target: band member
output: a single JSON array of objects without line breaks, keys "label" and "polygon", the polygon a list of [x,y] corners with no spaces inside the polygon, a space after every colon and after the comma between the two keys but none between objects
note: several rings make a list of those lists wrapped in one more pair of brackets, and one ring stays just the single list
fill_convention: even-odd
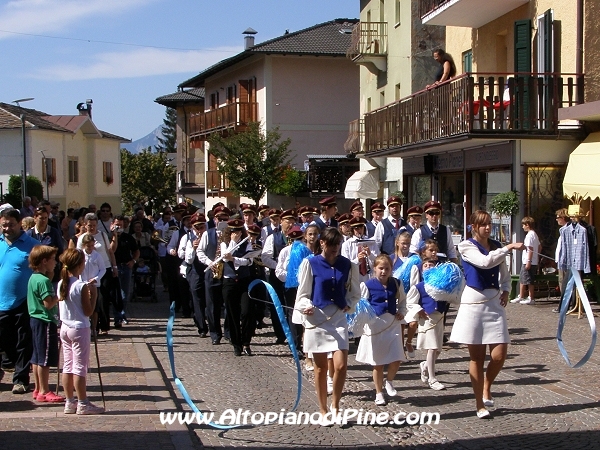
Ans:
[{"label": "band member", "polygon": [[273,208],[268,211],[269,224],[263,227],[261,233],[261,242],[266,243],[267,237],[276,231],[280,231],[281,219],[281,215],[282,211],[275,208]]},{"label": "band member", "polygon": [[258,216],[258,222],[259,226],[263,227],[268,225],[269,224],[269,220],[268,213],[271,209],[268,205],[264,204],[265,205],[261,205],[257,208]]},{"label": "band member", "polygon": [[398,196],[392,196],[387,199],[388,217],[387,217],[379,222],[375,230],[374,236],[373,236],[377,243],[381,253],[391,255],[394,253],[395,239],[401,227],[405,226],[406,222],[401,218],[400,213],[402,201]]},{"label": "band member", "polygon": [[257,214],[256,207],[253,205],[247,204],[245,203],[241,205],[245,229],[248,230],[248,227],[253,224],[256,223],[256,218]]},{"label": "band member", "polygon": [[364,282],[371,278],[372,270],[377,255],[374,247],[370,248],[367,244],[358,242],[358,240],[367,238],[365,234],[366,230],[365,225],[367,221],[361,217],[354,217],[349,221],[349,225],[353,234],[351,237],[342,244],[341,254],[352,262],[359,266],[360,281]]},{"label": "band member", "polygon": [[424,209],[427,220],[426,224],[420,226],[413,234],[411,241],[410,253],[414,254],[418,253],[418,249],[421,242],[430,239],[435,240],[438,244],[438,251],[443,255],[438,255],[441,262],[443,262],[447,259],[455,263],[458,263],[456,250],[453,243],[450,229],[444,225],[440,224],[440,220],[442,208],[440,203],[436,201],[430,201],[425,204]]},{"label": "band member", "polygon": [[338,219],[337,220],[338,224],[338,228],[341,232],[344,237],[345,241],[352,237],[352,230],[349,224],[350,220],[352,217],[349,213],[345,213],[341,215],[340,215]]},{"label": "band member", "polygon": [[[261,282],[252,289],[252,297],[257,299],[256,301],[250,298],[251,304],[249,305],[253,308],[254,314],[254,318],[256,322],[256,328],[261,329],[267,326],[264,322],[265,312],[265,306],[268,301],[266,287]],[[257,223],[249,226],[247,230],[249,238],[249,243],[252,244],[252,251],[262,250],[263,245],[260,239],[261,233],[261,228]],[[261,280],[266,281],[265,267],[260,256],[255,257],[253,263],[249,268],[250,270],[251,282],[255,280]]]},{"label": "band member", "polygon": [[356,200],[350,207],[349,212],[351,214],[352,218],[356,217],[360,217],[360,218],[364,217],[364,208],[360,200]]},{"label": "band member", "polygon": [[304,232],[308,226],[312,223],[314,219],[314,215],[317,213],[317,209],[311,206],[305,206],[300,208],[298,213],[300,216],[300,226],[302,231]]},{"label": "band member", "polygon": [[407,224],[400,228],[400,233],[406,231],[412,236],[417,229],[421,226],[421,222],[423,213],[423,209],[420,206],[416,205],[411,207],[407,210]]},{"label": "band member", "polygon": [[[184,261],[183,254],[178,252],[180,241],[186,236],[193,241],[194,237],[190,221],[191,217],[191,213],[185,213],[181,221],[181,228],[173,233],[167,247],[167,253],[177,259],[177,270],[175,276],[174,291],[175,311],[181,310],[183,317],[188,318],[192,316],[191,303],[191,296],[188,283],[181,268]],[[170,297],[173,297],[170,290]]]},{"label": "band member", "polygon": [[366,226],[368,238],[373,238],[377,224],[383,219],[383,214],[385,209],[382,203],[376,202],[372,204],[370,209],[371,211],[372,220],[367,222]]},{"label": "band member", "polygon": [[323,199],[319,201],[320,206],[321,210],[321,215],[312,222],[317,225],[322,230],[328,227],[337,227],[338,223],[335,218],[335,215],[337,210],[336,197],[332,196]]}]

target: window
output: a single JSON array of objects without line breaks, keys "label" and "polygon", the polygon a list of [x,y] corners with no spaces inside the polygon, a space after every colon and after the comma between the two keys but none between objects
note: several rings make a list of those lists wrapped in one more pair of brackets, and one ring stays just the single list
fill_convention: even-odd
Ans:
[{"label": "window", "polygon": [[114,163],[105,161],[104,163],[103,161],[103,181],[108,185],[112,184],[114,180],[113,175],[113,164]]},{"label": "window", "polygon": [[367,99],[367,112],[370,112],[372,109],[372,102],[370,97],[368,98]]},{"label": "window", "polygon": [[68,182],[71,183],[79,183],[78,162],[78,158],[76,157],[68,157]]},{"label": "window", "polygon": [[472,72],[472,64],[473,56],[471,48],[470,50],[466,51],[462,53],[462,71],[463,73]]},{"label": "window", "polygon": [[395,24],[396,26],[400,25],[401,21],[401,9],[400,11],[401,5],[401,0],[395,0]]},{"label": "window", "polygon": [[43,158],[42,171],[42,181],[50,185],[54,185],[56,182],[56,158]]},{"label": "window", "polygon": [[378,106],[382,107],[386,105],[385,100],[385,93],[386,92],[382,91],[380,93],[380,105]]},{"label": "window", "polygon": [[401,99],[401,84],[399,83],[395,85],[395,101],[397,101]]}]

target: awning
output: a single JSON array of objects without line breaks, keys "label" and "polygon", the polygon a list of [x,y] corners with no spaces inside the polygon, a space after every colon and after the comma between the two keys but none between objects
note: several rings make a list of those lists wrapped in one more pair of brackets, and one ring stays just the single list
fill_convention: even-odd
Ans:
[{"label": "awning", "polygon": [[563,191],[566,197],[571,197],[576,193],[586,198],[589,196],[592,200],[600,196],[600,178],[598,169],[600,166],[600,132],[596,132],[590,134],[570,155],[568,164],[563,182]]},{"label": "awning", "polygon": [[350,199],[354,199],[358,198],[363,199],[374,199],[378,198],[378,193],[380,188],[379,177],[379,169],[375,169],[368,171],[356,171],[348,180],[345,189],[345,198]]}]

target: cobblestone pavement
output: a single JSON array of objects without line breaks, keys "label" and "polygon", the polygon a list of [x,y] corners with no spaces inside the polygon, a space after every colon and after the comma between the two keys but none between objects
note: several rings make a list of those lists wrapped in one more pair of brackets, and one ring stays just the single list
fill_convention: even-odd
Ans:
[{"label": "cobblestone pavement", "polygon": [[[118,446],[147,449],[244,447],[249,448],[359,448],[388,449],[400,446],[410,448],[476,449],[577,448],[594,447],[600,436],[600,352],[596,352],[583,368],[575,370],[568,367],[558,351],[555,338],[557,315],[552,313],[556,300],[540,301],[534,306],[508,304],[508,315],[512,342],[505,367],[498,377],[493,392],[496,403],[491,420],[478,420],[475,415],[475,404],[467,371],[468,357],[466,347],[453,345],[446,347],[437,362],[438,379],[448,387],[443,391],[433,391],[420,381],[418,364],[424,353],[417,351],[417,359],[401,367],[394,383],[398,393],[384,408],[375,406],[370,367],[355,363],[352,346],[342,407],[374,412],[439,412],[441,421],[436,425],[359,425],[352,421],[343,427],[324,428],[313,425],[273,425],[221,431],[202,425],[160,425],[159,411],[190,411],[172,381],[165,341],[168,302],[159,285],[160,302],[156,303],[133,303],[129,305],[129,324],[98,340],[107,410],[103,416],[64,416],[60,406],[33,404],[29,394],[18,396],[10,393],[12,374],[6,373],[0,383],[0,429],[3,449],[47,447],[78,448],[112,448]],[[198,337],[191,319],[177,318],[174,330],[176,371],[200,410],[218,415],[229,408],[260,412],[290,410],[296,397],[296,369],[287,347],[273,345],[275,338],[270,328],[259,330],[252,346],[255,356],[235,357],[228,343],[213,347],[209,339]],[[569,317],[563,339],[573,361],[581,357],[589,345],[590,335],[587,320]],[[304,371],[302,397],[297,411],[311,413],[318,410],[311,373]],[[97,404],[102,404],[94,359],[88,381],[90,398]],[[56,381],[55,370],[51,376],[52,387]],[[450,325],[455,314],[449,313]]]}]

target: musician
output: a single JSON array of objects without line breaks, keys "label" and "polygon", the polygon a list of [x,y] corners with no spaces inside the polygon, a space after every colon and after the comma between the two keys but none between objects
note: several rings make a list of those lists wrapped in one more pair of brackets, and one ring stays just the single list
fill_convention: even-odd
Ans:
[{"label": "musician", "polygon": [[395,250],[395,239],[401,227],[405,226],[406,222],[402,218],[400,214],[402,203],[401,197],[392,196],[387,199],[388,217],[380,221],[376,227],[373,238],[376,240],[381,253],[393,255]]},{"label": "musician", "polygon": [[[223,331],[221,325],[221,311],[223,306],[222,285],[222,273],[218,274],[218,268],[216,267],[212,270],[205,271],[205,282],[206,316],[211,340],[213,345],[219,345],[223,336]],[[230,215],[230,210],[224,206],[220,206],[214,209],[214,219],[218,226],[206,230],[202,235],[196,251],[197,257],[201,263],[207,266],[211,265],[213,261],[219,258],[221,254],[221,234],[229,219]],[[225,322],[225,338],[229,336],[228,324]]]},{"label": "musician", "polygon": [[268,205],[264,204],[260,205],[257,209],[258,215],[258,223],[260,227],[263,227],[269,224],[269,220],[268,213],[271,209]]},{"label": "musician", "polygon": [[[291,227],[295,224],[295,212],[292,208],[281,213],[280,212],[281,226],[281,231],[275,231],[267,237],[264,243],[261,258],[262,262],[269,270],[269,282],[273,287],[279,298],[283,303],[284,295],[284,284],[277,277],[275,272],[279,255],[284,247],[287,245],[286,236]],[[271,304],[271,318],[276,338],[276,344],[279,345],[285,343],[286,339],[273,304]]]},{"label": "musician", "polygon": [[382,203],[378,202],[374,202],[370,208],[371,212],[372,220],[367,222],[366,226],[368,238],[373,238],[377,224],[382,220],[384,211],[384,207]]},{"label": "musician", "polygon": [[407,210],[407,224],[401,227],[399,234],[400,234],[406,231],[412,236],[417,229],[421,226],[421,222],[423,213],[423,209],[418,205],[414,205]]},{"label": "musician", "polygon": [[196,212],[192,216],[190,220],[192,227],[192,235],[187,234],[181,240],[178,251],[187,265],[186,275],[193,306],[194,320],[198,333],[201,338],[207,337],[208,332],[209,332],[206,319],[206,300],[204,271],[206,267],[196,256],[197,249],[202,235],[206,229],[206,219],[204,214]]},{"label": "musician", "polygon": [[332,196],[323,199],[319,201],[320,206],[321,210],[321,215],[315,219],[312,223],[317,224],[322,232],[327,227],[337,227],[338,223],[335,218],[335,216],[337,209],[336,196]]},{"label": "musician", "polygon": [[350,207],[349,212],[351,214],[352,218],[356,217],[360,217],[360,218],[364,217],[364,208],[360,200],[356,200]]},{"label": "musician", "polygon": [[241,207],[243,216],[244,224],[246,231],[252,225],[256,223],[257,210],[255,206],[245,203],[239,206]]},{"label": "musician", "polygon": [[158,233],[158,235],[162,240],[159,241],[157,250],[160,264],[162,268],[161,273],[161,278],[164,290],[168,292],[169,280],[169,271],[167,267],[168,264],[167,259],[167,243],[169,242],[174,231],[179,229],[173,216],[170,207],[168,207],[163,210],[162,218],[158,220],[155,228]]},{"label": "musician", "polygon": [[234,219],[227,222],[227,227],[222,231],[221,250],[224,259],[222,289],[222,294],[227,313],[230,330],[230,334],[235,356],[241,356],[242,352],[248,356],[252,356],[250,343],[255,330],[255,321],[248,294],[248,287],[250,283],[250,271],[248,266],[252,265],[253,260],[243,257],[247,252],[252,251],[252,243],[243,240],[249,238],[244,225],[244,221],[240,219]]},{"label": "musician", "polygon": [[218,222],[214,214],[215,210],[220,207],[225,205],[221,202],[217,202],[212,206],[211,210],[208,215],[209,215],[209,219],[207,222],[207,229],[214,228],[218,225]]},{"label": "musician", "polygon": [[378,254],[375,241],[373,239],[371,247],[368,243],[359,243],[358,240],[367,239],[366,232],[366,219],[362,217],[354,217],[349,222],[349,227],[351,228],[352,236],[342,244],[341,255],[349,259],[350,261],[359,266],[360,282],[365,282],[371,278],[372,272],[374,265],[375,259]]},{"label": "musician", "polygon": [[298,213],[300,217],[300,227],[302,231],[305,231],[308,226],[313,222],[314,216],[317,212],[316,208],[309,206],[304,206],[299,209]]},{"label": "musician", "polygon": [[268,211],[269,224],[263,227],[261,233],[261,241],[266,244],[266,238],[274,232],[280,230],[281,220],[281,215],[282,211],[275,208],[273,208]]},{"label": "musician", "polygon": [[440,220],[442,208],[441,204],[436,201],[429,201],[424,206],[423,210],[425,211],[427,222],[419,227],[412,235],[410,250],[410,254],[417,254],[421,242],[431,238],[436,241],[438,245],[438,251],[446,256],[444,257],[455,263],[458,263],[456,250],[453,243],[450,229],[444,225],[440,224]]},{"label": "musician", "polygon": [[182,275],[180,270],[183,259],[178,254],[179,243],[185,235],[193,235],[190,222],[191,214],[187,211],[181,220],[181,228],[173,233],[167,247],[167,252],[170,257],[168,262],[170,270],[171,282],[169,286],[169,293],[170,301],[175,303],[175,311],[181,311],[184,318],[191,318],[191,309],[189,287],[187,281]]},{"label": "musician", "polygon": [[347,213],[343,213],[345,214],[340,215],[338,219],[337,218],[338,224],[338,228],[341,232],[344,237],[344,241],[348,240],[352,235],[352,230],[349,224],[350,219],[352,218],[351,214]]},{"label": "musician", "polygon": [[[255,301],[250,298],[250,305],[253,310],[257,329],[261,329],[267,326],[264,322],[265,312],[265,306],[267,302],[267,294],[266,287],[261,283],[260,283],[254,287],[251,294],[252,297],[259,300]],[[263,245],[260,239],[261,232],[261,228],[257,223],[250,225],[247,229],[250,243],[253,251],[262,250]],[[258,279],[265,281],[267,280],[265,272],[265,268],[260,257],[254,258],[254,263],[249,267],[251,275],[251,282]]]}]

